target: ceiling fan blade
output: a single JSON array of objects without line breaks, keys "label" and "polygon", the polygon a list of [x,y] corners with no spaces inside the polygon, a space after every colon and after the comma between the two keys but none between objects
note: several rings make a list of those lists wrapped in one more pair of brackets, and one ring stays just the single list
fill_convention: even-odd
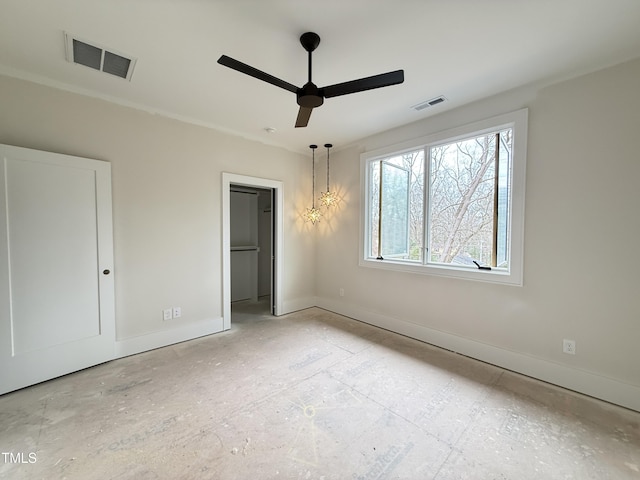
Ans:
[{"label": "ceiling fan blade", "polygon": [[403,83],[404,79],[404,70],[399,70],[373,76],[328,86],[321,89],[325,98],[329,98],[368,90],[398,84]]},{"label": "ceiling fan blade", "polygon": [[312,112],[313,108],[303,107],[301,106],[298,113],[295,126],[296,128],[301,127],[306,127],[308,124],[310,116]]},{"label": "ceiling fan blade", "polygon": [[297,94],[298,88],[296,86],[262,71],[225,55],[222,55],[217,62],[222,65],[271,84]]}]

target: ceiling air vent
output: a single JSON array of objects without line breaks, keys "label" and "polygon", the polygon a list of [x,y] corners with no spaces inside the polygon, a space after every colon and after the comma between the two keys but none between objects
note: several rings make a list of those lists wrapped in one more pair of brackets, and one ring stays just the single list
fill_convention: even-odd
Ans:
[{"label": "ceiling air vent", "polygon": [[66,58],[70,62],[86,66],[130,81],[136,61],[136,59],[126,55],[112,51],[100,46],[76,38],[65,32],[66,50]]},{"label": "ceiling air vent", "polygon": [[437,105],[444,102],[447,98],[443,96],[439,96],[418,104],[411,107],[412,108],[417,111],[423,110],[423,109]]}]

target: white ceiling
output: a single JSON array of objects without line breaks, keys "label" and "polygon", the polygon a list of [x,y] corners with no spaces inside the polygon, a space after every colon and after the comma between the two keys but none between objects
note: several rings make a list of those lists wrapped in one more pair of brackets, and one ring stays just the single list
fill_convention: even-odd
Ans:
[{"label": "white ceiling", "polygon": [[[640,57],[640,0],[192,0],[0,0],[0,74],[23,78],[226,131],[307,154],[309,143],[332,143],[338,148],[364,137],[510,89],[531,84],[544,84]],[[313,55],[313,80],[319,87],[398,69],[406,71],[404,84],[329,99],[312,114],[308,128],[293,128],[298,108],[294,94],[216,64],[222,53],[301,87],[307,81],[307,55],[297,39],[305,30],[319,33],[322,42]],[[64,31],[83,39],[138,58],[131,82],[65,61]],[[416,113],[411,106],[440,95],[447,96],[448,102]],[[265,127],[276,128],[276,133],[266,133]]]}]

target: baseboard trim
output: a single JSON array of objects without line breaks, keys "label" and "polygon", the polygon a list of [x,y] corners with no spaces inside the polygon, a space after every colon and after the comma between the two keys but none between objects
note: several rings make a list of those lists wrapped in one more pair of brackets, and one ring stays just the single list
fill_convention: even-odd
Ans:
[{"label": "baseboard trim", "polygon": [[115,350],[115,357],[118,358],[124,357],[155,349],[223,331],[223,319],[220,317],[178,327],[122,340],[116,341]]},{"label": "baseboard trim", "polygon": [[[136,354],[212,334],[224,331],[224,326],[223,317],[207,320],[179,327],[116,341],[115,348],[115,358],[120,358]],[[318,302],[317,297],[306,297],[302,298],[283,302],[283,307],[279,315],[282,315],[309,308],[316,306]]]},{"label": "baseboard trim", "polygon": [[583,370],[573,368],[551,361],[501,348],[388,316],[382,315],[355,305],[343,303],[326,298],[318,298],[316,305],[321,308],[452,351],[488,363],[611,403],[640,412],[640,387]]},{"label": "baseboard trim", "polygon": [[283,302],[283,307],[281,312],[279,312],[279,315],[283,315],[313,307],[318,305],[318,297],[307,297]]}]

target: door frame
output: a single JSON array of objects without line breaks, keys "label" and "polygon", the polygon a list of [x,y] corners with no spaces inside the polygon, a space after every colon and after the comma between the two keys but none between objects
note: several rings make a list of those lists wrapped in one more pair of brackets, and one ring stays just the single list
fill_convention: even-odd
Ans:
[{"label": "door frame", "polygon": [[274,227],[272,244],[275,260],[272,274],[273,288],[273,295],[272,302],[274,315],[281,315],[282,307],[281,281],[283,269],[283,240],[284,236],[283,217],[283,182],[275,180],[223,172],[222,177],[222,278],[223,330],[231,329],[231,301],[230,222],[231,217],[230,206],[230,190],[232,184],[247,187],[273,189],[273,200],[272,213],[274,217]]}]

